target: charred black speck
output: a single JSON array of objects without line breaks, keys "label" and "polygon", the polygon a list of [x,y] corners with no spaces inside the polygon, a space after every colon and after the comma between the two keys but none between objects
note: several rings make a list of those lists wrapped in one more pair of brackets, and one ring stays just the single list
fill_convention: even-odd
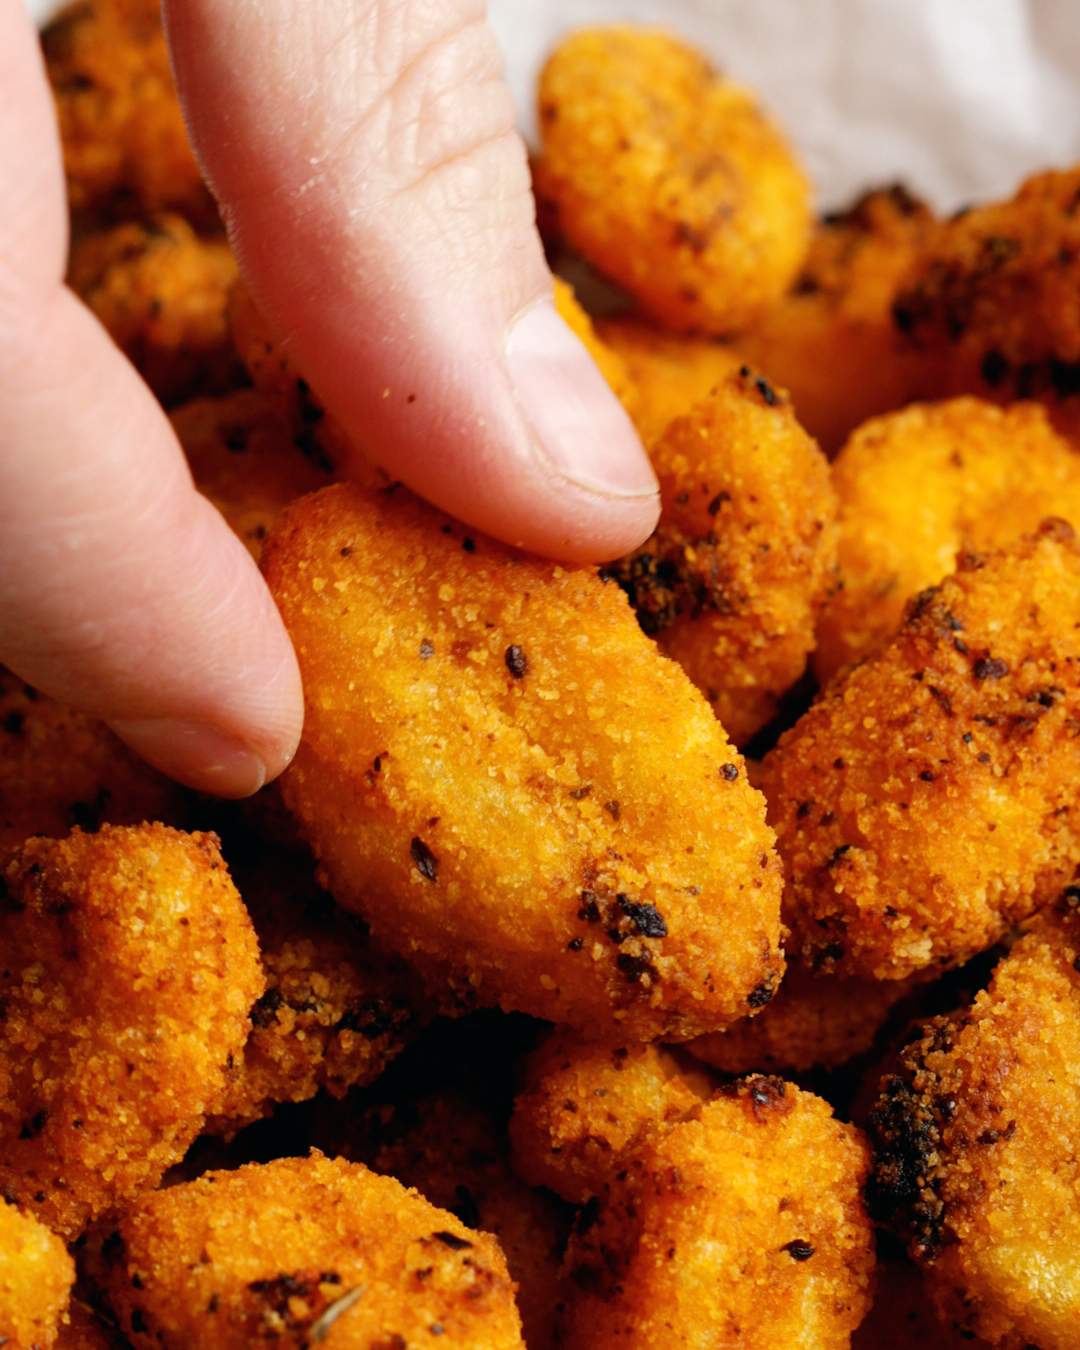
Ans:
[{"label": "charred black speck", "polygon": [[507,669],[514,679],[523,679],[528,670],[528,662],[524,648],[517,644],[511,644],[505,649],[504,658]]},{"label": "charred black speck", "polygon": [[736,764],[729,762],[724,764],[720,768],[720,774],[727,782],[733,782],[737,780],[738,776],[738,768]]},{"label": "charred black speck", "polygon": [[771,983],[762,983],[757,986],[747,995],[746,1002],[751,1008],[758,1009],[770,1003],[775,995],[775,989]]},{"label": "charred black speck", "polygon": [[425,842],[417,836],[413,836],[410,845],[410,855],[417,869],[426,880],[433,882],[437,881],[439,862],[436,856]]},{"label": "charred black speck", "polygon": [[669,934],[666,922],[660,912],[651,904],[646,902],[638,903],[632,902],[627,896],[620,894],[616,898],[619,908],[628,918],[636,931],[643,936],[651,938],[663,938]]},{"label": "charred black speck", "polygon": [[473,1243],[447,1230],[438,1230],[431,1234],[434,1239],[450,1249],[456,1251],[472,1248]]},{"label": "charred black speck", "polygon": [[21,1128],[18,1136],[20,1140],[30,1140],[39,1136],[43,1131],[48,1120],[48,1111],[42,1108],[26,1121]]},{"label": "charred black speck", "polygon": [[259,998],[253,1006],[250,1013],[250,1019],[253,1025],[258,1028],[264,1028],[276,1020],[277,1011],[281,1008],[285,1001],[281,991],[275,987],[271,987]]},{"label": "charred black speck", "polygon": [[425,661],[430,659],[434,655],[435,647],[429,638],[422,638],[419,648],[419,653],[420,659]]},{"label": "charred black speck", "polygon": [[815,1248],[811,1243],[803,1239],[795,1239],[783,1245],[780,1250],[785,1251],[797,1262],[804,1262],[812,1258],[815,1253]]},{"label": "charred black speck", "polygon": [[628,980],[634,983],[639,983],[646,974],[654,980],[658,978],[658,972],[648,957],[626,953],[620,953],[616,960],[617,967]]},{"label": "charred black speck", "polygon": [[999,679],[1005,677],[1009,672],[1009,666],[1003,659],[986,656],[979,658],[973,663],[972,674],[976,680]]}]

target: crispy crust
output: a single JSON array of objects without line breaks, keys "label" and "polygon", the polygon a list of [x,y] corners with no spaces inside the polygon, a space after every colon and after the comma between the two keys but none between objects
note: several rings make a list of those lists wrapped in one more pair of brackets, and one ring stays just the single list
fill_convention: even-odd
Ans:
[{"label": "crispy crust", "polygon": [[661,486],[662,514],[656,533],[626,559],[605,569],[626,590],[644,631],[656,639],[662,651],[677,660],[705,696],[733,741],[740,746],[776,715],[783,693],[801,677],[813,644],[816,618],[835,580],[835,500],[826,460],[795,420],[787,396],[744,365],[683,417],[671,423],[650,452]]},{"label": "crispy crust", "polygon": [[263,565],[300,657],[307,700],[304,741],[281,789],[316,851],[334,897],[365,914],[378,938],[464,997],[576,1024],[595,1037],[680,1039],[733,1020],[780,977],[777,875],[761,801],[706,705],[677,666],[662,659],[639,629],[620,591],[591,572],[534,560],[469,532],[407,494],[337,486],[292,506],[267,546]]},{"label": "crispy crust", "polygon": [[528,1350],[552,1350],[556,1344],[555,1321],[562,1299],[561,1258],[570,1225],[563,1208],[547,1192],[527,1187],[511,1170],[505,1136],[490,1113],[456,1094],[424,1098],[398,1106],[387,1105],[370,1108],[352,1127],[344,1153],[420,1192],[432,1203],[455,1214],[466,1226],[495,1235],[505,1255],[510,1275],[517,1283],[517,1301]]},{"label": "crispy crust", "polygon": [[810,1350],[841,1350],[868,1309],[873,1261],[872,1234],[859,1194],[868,1168],[865,1145],[853,1127],[834,1121],[828,1104],[778,1079],[757,1077],[743,1080],[702,1108],[699,1117],[664,1131],[599,1202],[584,1210],[566,1262],[579,1291],[569,1309],[567,1350],[600,1350],[631,1345],[648,1350],[716,1344],[770,1350],[779,1345]]},{"label": "crispy crust", "polygon": [[600,337],[591,318],[578,302],[573,287],[557,275],[554,279],[554,297],[557,311],[586,348],[613,391],[631,414],[636,406],[636,390],[622,357]]},{"label": "crispy crust", "polygon": [[31,839],[11,856],[2,876],[6,887],[0,899],[0,1002],[5,1014],[0,1023],[0,1190],[71,1238],[93,1217],[155,1183],[197,1135],[205,1112],[222,1091],[227,1058],[240,1053],[248,1030],[248,1009],[263,990],[255,934],[211,835],[186,835],[161,825],[104,828],[92,836],[77,830],[64,840]]},{"label": "crispy crust", "polygon": [[762,778],[786,871],[785,915],[803,964],[849,976],[901,979],[923,969],[953,965],[986,948],[1060,889],[1080,861],[1080,836],[1075,789],[1080,761],[1080,553],[1070,526],[1049,521],[1038,534],[996,554],[961,556],[956,573],[913,600],[902,630],[882,652],[833,682],[765,760]]},{"label": "crispy crust", "polygon": [[923,365],[922,389],[930,397],[969,392],[1000,401],[1036,397],[1055,401],[1080,392],[1080,168],[1037,174],[1024,182],[1012,199],[972,209],[938,225],[900,286],[891,309],[895,328],[906,347],[917,354]]},{"label": "crispy crust", "polygon": [[0,1343],[12,1350],[47,1350],[56,1344],[74,1277],[74,1264],[62,1241],[36,1220],[0,1198]]},{"label": "crispy crust", "polygon": [[1060,516],[1080,528],[1080,457],[1053,428],[1041,406],[1021,403],[1005,409],[969,397],[937,404],[916,405],[868,422],[855,433],[833,465],[833,480],[840,503],[840,565],[842,584],[829,600],[819,624],[814,669],[822,682],[846,665],[879,651],[899,627],[909,598],[951,572],[957,553],[999,547],[1034,529],[1048,515]]},{"label": "crispy crust", "polygon": [[813,234],[807,259],[789,294],[739,339],[742,352],[791,393],[798,418],[829,455],[836,453],[851,430],[871,416],[902,405],[916,393],[924,362],[906,350],[895,332],[890,308],[898,283],[922,252],[932,227],[932,215],[925,205],[899,184],[865,193],[847,210],[824,217]]},{"label": "crispy crust", "polygon": [[236,263],[223,236],[199,237],[184,218],[169,212],[80,235],[72,241],[67,281],[97,317],[166,407],[195,395],[221,392],[241,383],[242,367],[229,339],[226,324],[226,300],[236,275]]},{"label": "crispy crust", "polygon": [[748,92],[717,76],[698,53],[659,30],[614,27],[579,31],[564,39],[545,65],[538,88],[542,151],[534,173],[538,195],[556,215],[558,231],[598,269],[624,286],[653,317],[676,329],[729,333],[738,330],[784,292],[803,260],[809,237],[809,190],[804,176],[782,136]]},{"label": "crispy crust", "polygon": [[640,1150],[653,1133],[696,1112],[711,1086],[704,1074],[688,1071],[670,1051],[658,1046],[598,1046],[587,1043],[571,1032],[556,1028],[525,1061],[509,1129],[515,1168],[529,1184],[545,1186],[576,1205],[601,1192]]},{"label": "crispy crust", "polygon": [[183,791],[134,756],[104,724],[50,699],[0,666],[0,856],[32,835],[64,836],[74,826],[94,831],[105,821],[116,824],[133,824],[146,820],[182,821],[186,810]]},{"label": "crispy crust", "polygon": [[266,537],[285,507],[298,497],[322,487],[330,480],[320,461],[315,463],[308,455],[309,446],[291,437],[270,402],[257,391],[243,390],[221,398],[199,398],[173,411],[172,420],[200,491],[211,500],[257,560]]},{"label": "crispy crust", "polygon": [[495,1238],[471,1230],[412,1191],[361,1166],[315,1155],[207,1174],[195,1181],[142,1197],[121,1218],[107,1245],[106,1287],[120,1324],[136,1347],[184,1347],[189,1350],[241,1350],[265,1341],[298,1350],[317,1342],[344,1350],[394,1350],[446,1336],[445,1344],[476,1350],[522,1350],[520,1324],[504,1259]]},{"label": "crispy crust", "polygon": [[251,1009],[251,1028],[242,1057],[235,1057],[229,1068],[225,1093],[206,1125],[207,1132],[230,1134],[248,1122],[269,1114],[275,1103],[307,1100],[320,1090],[340,1099],[350,1087],[371,1084],[432,1016],[416,988],[416,978],[402,963],[375,948],[362,920],[339,909],[315,883],[311,859],[268,848],[233,871],[258,936],[266,988]]},{"label": "crispy crust", "polygon": [[903,1053],[900,1071],[885,1078],[871,1120],[875,1143],[875,1170],[870,1195],[877,1217],[897,1227],[922,1265],[940,1310],[967,1333],[1010,1348],[1035,1342],[1046,1350],[1072,1348],[1080,1312],[1080,1285],[1076,1254],[1080,1238],[1080,1178],[1074,1141],[1080,1124],[1080,1076],[1075,1059],[1080,1038],[1080,922],[1076,887],[1070,886],[1056,906],[1045,912],[998,966],[991,983],[967,1010],[931,1021]]}]

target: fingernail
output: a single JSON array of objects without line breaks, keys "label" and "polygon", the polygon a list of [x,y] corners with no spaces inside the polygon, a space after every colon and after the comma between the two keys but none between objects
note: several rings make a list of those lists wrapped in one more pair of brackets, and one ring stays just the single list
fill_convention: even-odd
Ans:
[{"label": "fingernail", "polygon": [[112,728],[139,756],[164,773],[190,787],[222,797],[241,798],[258,791],[266,781],[266,767],[262,759],[239,741],[203,724],[163,719],[144,719],[111,722]]},{"label": "fingernail", "polygon": [[514,321],[507,342],[507,360],[518,403],[532,430],[539,451],[555,474],[594,493],[616,498],[655,497],[658,491],[655,475],[629,417],[581,343],[558,314],[553,304],[547,300],[534,304]]}]

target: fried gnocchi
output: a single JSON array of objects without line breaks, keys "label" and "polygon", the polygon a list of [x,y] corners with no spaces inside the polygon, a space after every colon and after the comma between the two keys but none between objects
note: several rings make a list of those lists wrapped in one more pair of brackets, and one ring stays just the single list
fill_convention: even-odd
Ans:
[{"label": "fried gnocchi", "polygon": [[575,1024],[597,1038],[680,1039],[726,1024],[763,1002],[780,977],[778,873],[762,802],[708,707],[677,666],[664,660],[640,631],[622,593],[591,571],[536,560],[467,531],[402,490],[377,492],[341,484],[291,506],[266,548],[263,567],[297,650],[305,685],[306,727],[297,757],[282,779],[282,791],[320,861],[328,888],[339,902],[366,915],[377,938],[465,999]]},{"label": "fried gnocchi", "polygon": [[611,1046],[590,1044],[572,1032],[556,1028],[526,1060],[510,1124],[515,1169],[529,1184],[548,1187],[570,1202],[580,1205],[601,1191],[657,1131],[694,1113],[711,1089],[706,1074],[688,1069],[670,1050],[652,1045]]},{"label": "fried gnocchi", "polygon": [[284,508],[296,498],[325,485],[330,479],[325,470],[305,453],[307,446],[298,446],[267,400],[254,390],[242,390],[223,397],[197,399],[173,411],[172,422],[200,491],[216,506],[256,559],[260,556],[264,540]]},{"label": "fried gnocchi", "polygon": [[762,783],[786,871],[785,916],[801,961],[812,969],[865,978],[902,979],[919,971],[955,965],[988,946],[1058,892],[1080,861],[1075,783],[1080,772],[1080,553],[1071,526],[1051,521],[1035,535],[997,553],[960,555],[955,573],[913,600],[900,631],[881,653],[834,681],[764,761]]},{"label": "fried gnocchi", "polygon": [[1027,179],[1012,199],[969,209],[938,225],[900,284],[891,309],[895,327],[907,349],[920,357],[923,370],[921,385],[924,397],[971,393],[998,400],[1041,398],[1056,402],[1080,391],[1080,216],[1076,211],[1080,182],[1080,168],[1041,173]]},{"label": "fried gnocchi", "polygon": [[900,280],[921,255],[933,223],[929,208],[899,184],[865,193],[847,210],[826,215],[813,233],[808,257],[789,293],[738,339],[746,359],[760,366],[790,392],[798,419],[829,455],[835,454],[851,431],[870,416],[902,406],[916,395],[924,364],[920,356],[905,349],[895,330],[891,307]]},{"label": "fried gnocchi", "polygon": [[781,1080],[757,1076],[737,1083],[702,1108],[698,1117],[664,1131],[595,1206],[585,1210],[568,1253],[568,1270],[578,1289],[569,1306],[567,1350],[607,1350],[631,1345],[640,1350],[672,1350],[707,1345],[740,1345],[752,1350],[845,1348],[869,1306],[873,1263],[872,1231],[859,1194],[869,1168],[865,1144],[854,1128],[834,1120],[827,1103]]},{"label": "fried gnocchi", "polygon": [[323,1341],[342,1350],[365,1350],[440,1343],[469,1350],[524,1350],[513,1286],[496,1239],[470,1229],[414,1192],[361,1166],[316,1154],[203,1175],[194,1181],[144,1196],[123,1213],[105,1249],[107,1290],[121,1326],[135,1347],[182,1346],[195,1350],[246,1350],[265,1341],[297,1350]]},{"label": "fried gnocchi", "polygon": [[152,0],[124,3],[120,0],[84,0],[65,9],[43,34],[44,57],[58,116],[69,204],[76,217],[118,219],[134,213],[172,209],[201,224],[216,223],[216,211],[193,156],[172,78],[159,5]]},{"label": "fried gnocchi", "polygon": [[340,1099],[350,1087],[371,1084],[432,1016],[410,971],[399,961],[375,950],[361,920],[340,910],[315,883],[310,859],[266,848],[255,858],[232,869],[258,937],[266,988],[251,1008],[251,1030],[241,1056],[235,1056],[228,1069],[226,1089],[206,1127],[208,1132],[230,1134],[246,1123],[270,1114],[276,1103],[305,1101],[320,1090]]},{"label": "fried gnocchi", "polygon": [[242,1053],[250,1009],[263,988],[252,924],[229,878],[213,835],[183,834],[161,824],[132,827],[105,826],[95,835],[75,830],[64,840],[32,839],[12,854],[4,869],[0,906],[0,1007],[0,1190],[65,1237],[73,1238],[96,1216],[156,1183],[197,1135],[205,1113],[223,1090],[227,1058]]},{"label": "fried gnocchi", "polygon": [[1080,924],[1077,887],[1070,885],[996,968],[990,985],[969,1008],[931,1021],[903,1053],[900,1073],[886,1077],[871,1120],[875,1143],[875,1172],[871,1195],[878,1217],[895,1225],[922,1266],[940,1312],[968,1338],[978,1335],[992,1344],[1014,1346],[1034,1343],[1046,1350],[1072,1350],[1080,1318],[1080,1175],[1075,1148],[1080,1119]]},{"label": "fried gnocchi", "polygon": [[0,1344],[15,1350],[48,1350],[56,1344],[74,1277],[74,1264],[62,1241],[30,1215],[20,1212],[15,1205],[0,1198]]},{"label": "fried gnocchi", "polygon": [[1054,430],[1044,410],[1036,404],[1017,404],[1005,409],[973,398],[961,398],[937,404],[916,405],[868,422],[855,433],[833,465],[833,481],[839,501],[839,559],[841,584],[829,598],[819,621],[813,667],[822,682],[843,667],[879,651],[899,627],[908,600],[952,571],[956,554],[1007,545],[1053,514],[1080,528],[1080,456]]},{"label": "fried gnocchi", "polygon": [[533,175],[537,191],[555,218],[557,231],[598,269],[624,287],[649,315],[675,330],[736,333],[784,293],[804,259],[810,234],[809,184],[783,137],[750,93],[718,75],[698,53],[662,31],[627,27],[581,30],[564,39],[544,66],[539,83],[540,156]]},{"label": "fried gnocchi", "polygon": [[181,824],[186,813],[186,796],[179,787],[135,757],[102,721],[76,712],[34,688],[0,666],[0,856],[32,835],[64,836],[76,825],[87,831],[96,830],[106,819],[113,824],[136,824],[148,819]]},{"label": "fried gnocchi", "polygon": [[[420,1192],[432,1203],[451,1212],[469,1227],[495,1235],[505,1256],[509,1273],[517,1285],[517,1302],[528,1350],[553,1350],[557,1343],[555,1322],[562,1301],[561,1258],[569,1227],[562,1208],[547,1192],[530,1188],[515,1176],[510,1166],[505,1138],[492,1114],[455,1093],[394,1106],[376,1106],[368,1111],[360,1126],[370,1137],[356,1159]],[[347,1145],[344,1156],[355,1156]]]},{"label": "fried gnocchi", "polygon": [[191,397],[223,392],[241,383],[242,367],[229,339],[226,322],[227,299],[236,275],[236,263],[223,236],[200,237],[182,216],[164,213],[77,236],[72,243],[67,280],[133,363],[162,403],[167,407]]},{"label": "fried gnocchi", "polygon": [[812,649],[817,616],[835,580],[836,505],[826,460],[795,420],[787,396],[744,365],[683,417],[673,421],[650,452],[661,488],[661,518],[656,532],[633,554],[606,569],[627,592],[644,631],[685,670],[707,699],[731,739],[740,746],[776,715],[782,695],[801,677]]},{"label": "fried gnocchi", "polygon": [[830,978],[812,975],[797,965],[788,971],[776,996],[757,1017],[739,1022],[726,1030],[687,1042],[686,1050],[698,1060],[723,1072],[741,1074],[757,1070],[792,1072],[835,1068],[870,1050],[894,1006],[911,992],[909,982]]}]

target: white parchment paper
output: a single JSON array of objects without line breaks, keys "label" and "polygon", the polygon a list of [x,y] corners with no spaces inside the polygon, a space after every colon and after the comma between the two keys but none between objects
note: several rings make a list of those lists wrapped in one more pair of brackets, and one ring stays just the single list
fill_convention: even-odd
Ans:
[{"label": "white parchment paper", "polygon": [[[1037,169],[1080,162],[1080,0],[490,0],[491,17],[502,44],[524,131],[534,133],[533,92],[538,65],[562,32],[574,26],[625,21],[659,24],[678,32],[704,49],[718,66],[756,90],[796,143],[814,180],[822,207],[841,205],[866,186],[901,179],[942,209],[1011,192],[1020,178]],[[39,20],[56,8],[55,0],[27,0]]]}]

